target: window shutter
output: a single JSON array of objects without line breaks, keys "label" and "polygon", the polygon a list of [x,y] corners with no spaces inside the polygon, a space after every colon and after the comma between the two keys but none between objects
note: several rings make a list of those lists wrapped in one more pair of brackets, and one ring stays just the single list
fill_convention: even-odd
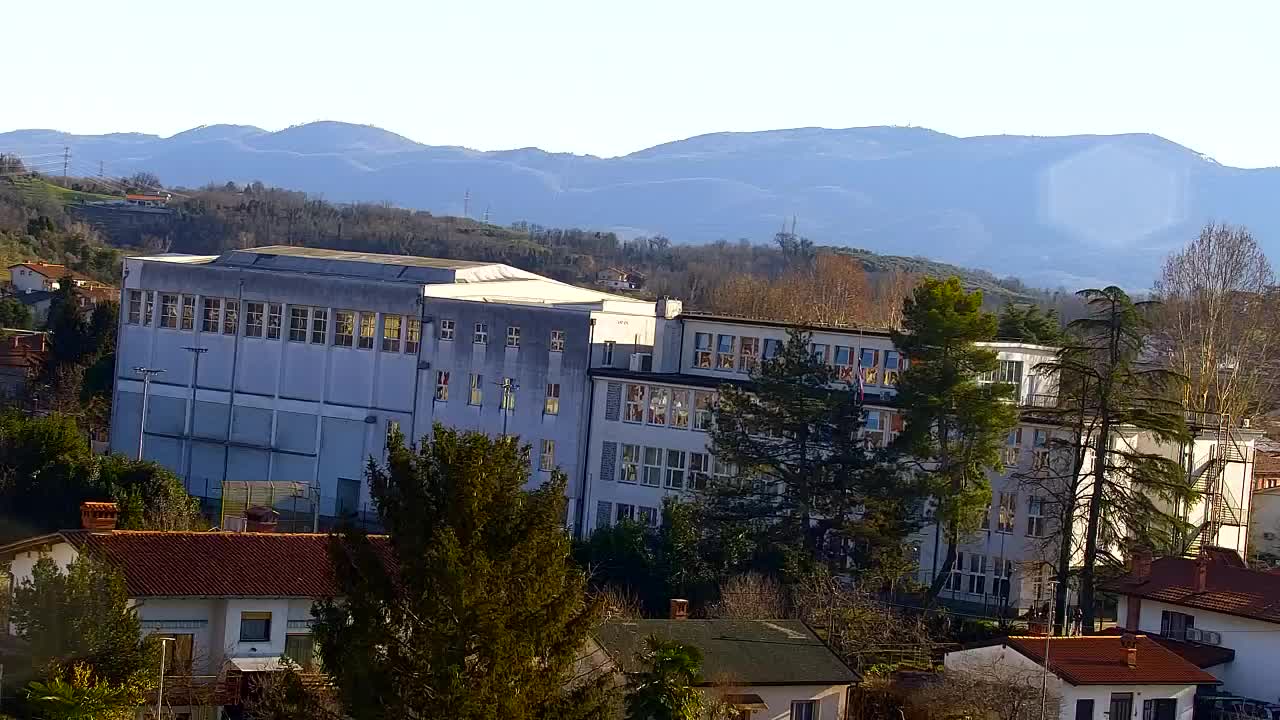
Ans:
[{"label": "window shutter", "polygon": [[617,451],[618,443],[611,441],[602,442],[600,477],[601,480],[611,482],[616,480],[616,465]]},{"label": "window shutter", "polygon": [[607,384],[605,419],[611,421],[619,421],[622,399],[623,384],[619,383],[611,383]]}]

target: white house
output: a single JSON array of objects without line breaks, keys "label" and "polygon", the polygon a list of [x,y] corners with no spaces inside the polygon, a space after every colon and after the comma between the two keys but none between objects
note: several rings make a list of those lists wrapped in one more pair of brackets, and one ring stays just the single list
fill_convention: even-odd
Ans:
[{"label": "white house", "polygon": [[[362,472],[369,457],[382,458],[388,433],[397,428],[411,441],[430,431],[433,423],[518,435],[533,446],[536,472],[559,467],[570,477],[570,525],[575,525],[583,494],[580,466],[582,437],[587,427],[588,367],[624,363],[635,349],[652,346],[655,304],[572,286],[501,264],[289,247],[263,247],[211,256],[166,255],[125,259],[111,436],[112,450],[131,455],[139,452],[177,472],[192,493],[215,505],[224,480],[266,480],[304,483],[316,490],[321,517],[346,516],[368,508]],[[137,369],[152,370],[145,426],[142,419],[144,382]]]},{"label": "white house", "polygon": [[994,681],[1018,684],[1037,689],[1047,684],[1047,694],[1058,700],[1058,717],[1064,720],[1191,720],[1197,687],[1217,685],[1216,678],[1146,636],[1095,636],[1061,637],[1014,637],[946,653],[944,660],[946,673],[966,673]]},{"label": "white house", "polygon": [[1232,550],[1209,549],[1197,559],[1163,557],[1153,560],[1143,555],[1135,556],[1132,573],[1105,584],[1102,589],[1119,595],[1118,618],[1123,627],[1131,631],[1159,635],[1205,652],[1206,648],[1233,651],[1207,670],[1221,680],[1224,690],[1260,701],[1280,704],[1280,692],[1275,681],[1275,660],[1280,657],[1280,574],[1249,569]]},{"label": "white house", "polygon": [[626,674],[641,670],[637,657],[644,651],[647,638],[654,637],[696,647],[703,656],[701,687],[704,693],[737,709],[742,720],[844,720],[849,688],[858,682],[860,677],[829,650],[802,622],[794,620],[682,619],[647,620],[612,619],[605,622],[594,634],[595,647],[602,651],[608,667]]},{"label": "white house", "polygon": [[82,512],[90,529],[56,532],[0,547],[0,564],[9,564],[10,583],[15,587],[31,577],[32,568],[44,556],[64,567],[81,555],[88,555],[121,571],[132,603],[136,608],[145,633],[165,636],[166,672],[164,702],[181,718],[216,720],[220,707],[238,705],[253,674],[278,669],[282,657],[289,657],[307,671],[314,671],[318,660],[310,634],[313,602],[336,594],[328,553],[328,536],[319,534],[124,531],[101,529],[115,526],[115,509],[110,503],[94,503]]}]

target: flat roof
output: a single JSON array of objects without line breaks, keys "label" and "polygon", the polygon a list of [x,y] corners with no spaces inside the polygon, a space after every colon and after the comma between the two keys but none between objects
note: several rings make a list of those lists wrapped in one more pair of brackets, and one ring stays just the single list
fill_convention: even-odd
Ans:
[{"label": "flat roof", "polygon": [[224,254],[223,258],[233,254],[240,255],[279,256],[378,264],[449,269],[459,269],[492,265],[496,263],[388,254],[297,246],[274,245],[237,250]]}]

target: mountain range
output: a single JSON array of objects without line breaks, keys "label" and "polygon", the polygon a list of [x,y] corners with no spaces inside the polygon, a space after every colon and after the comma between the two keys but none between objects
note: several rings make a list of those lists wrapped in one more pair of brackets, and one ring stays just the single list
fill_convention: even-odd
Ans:
[{"label": "mountain range", "polygon": [[304,191],[338,202],[377,202],[504,223],[516,221],[614,231],[624,235],[664,235],[676,242],[763,241],[794,222],[798,233],[819,244],[857,247],[883,254],[923,257],[987,270],[1051,288],[1116,283],[1135,288],[1149,287],[1165,254],[1190,240],[1207,220],[1249,225],[1267,251],[1280,251],[1280,215],[1275,211],[1280,169],[1235,169],[1154,134],[958,137],[918,127],[811,128],[702,135],[611,158],[546,152],[535,148],[495,151],[425,145],[377,127],[323,121],[272,132],[246,125],[211,125],[164,137],[138,133],[76,135],[50,130],[21,130],[0,134],[0,151],[50,160],[50,172],[61,171],[59,153],[69,147],[73,174],[126,176],[136,171],[154,172],[170,187],[252,181]]}]

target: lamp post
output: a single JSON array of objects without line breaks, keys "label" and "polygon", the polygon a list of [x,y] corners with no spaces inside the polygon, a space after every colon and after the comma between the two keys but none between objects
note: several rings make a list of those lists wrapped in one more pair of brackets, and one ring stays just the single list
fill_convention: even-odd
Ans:
[{"label": "lamp post", "polygon": [[134,372],[143,376],[143,391],[141,415],[137,451],[137,460],[141,461],[143,458],[143,446],[148,405],[150,384],[152,376],[162,374],[165,370],[138,366],[134,368]]},{"label": "lamp post", "polygon": [[175,641],[174,637],[162,636],[159,638],[162,648],[157,696],[155,714],[156,720],[161,718],[164,687],[165,659],[166,643]]},{"label": "lamp post", "polygon": [[[1047,692],[1047,680],[1049,672],[1050,648],[1050,640],[1053,635],[1053,624],[1056,614],[1051,600],[1048,616],[1048,622],[1045,629],[1045,639],[1044,664],[1042,676],[1041,707],[1041,720],[1046,720]],[[1050,592],[1050,596],[1056,598],[1056,579],[1047,581]]]}]

